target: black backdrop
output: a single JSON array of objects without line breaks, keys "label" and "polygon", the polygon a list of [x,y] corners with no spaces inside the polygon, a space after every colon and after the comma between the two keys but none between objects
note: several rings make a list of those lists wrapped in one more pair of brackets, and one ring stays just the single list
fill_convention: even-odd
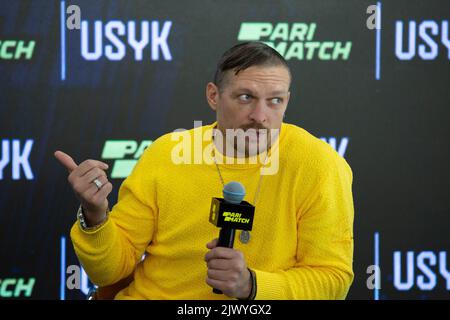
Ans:
[{"label": "black backdrop", "polygon": [[[102,159],[112,166],[130,162],[120,160],[135,160],[134,147],[179,128],[192,128],[194,119],[209,123],[215,119],[204,98],[205,84],[212,79],[216,63],[222,52],[237,42],[240,28],[250,22],[267,23],[275,29],[285,22],[290,29],[296,23],[315,24],[315,33],[306,42],[352,44],[347,57],[340,55],[334,60],[322,60],[327,57],[314,52],[311,59],[294,57],[288,60],[293,72],[292,94],[285,121],[300,126],[336,146],[352,167],[354,175],[355,229],[354,281],[348,299],[448,299],[450,290],[450,262],[449,173],[450,41],[450,1],[339,1],[335,0],[235,1],[106,1],[13,1],[1,0],[0,8],[0,298],[62,299],[83,299],[87,288],[69,290],[66,286],[67,267],[77,263],[68,235],[78,205],[66,180],[67,173],[52,156],[57,148],[69,152],[78,162],[88,158]],[[65,24],[69,15],[65,11],[72,4],[81,9],[81,20],[86,22],[89,39],[88,50],[94,52],[94,21],[102,22],[102,51],[97,60],[86,60],[81,43],[83,30],[69,29]],[[149,45],[145,47],[139,61],[127,40],[130,35],[129,22],[135,22],[139,40],[143,21],[149,21]],[[104,149],[107,141],[124,140],[132,150],[127,154],[108,156]],[[380,266],[380,290],[373,290],[367,287],[367,268],[374,263]],[[379,29],[369,29],[366,23],[371,14],[365,13],[370,5],[378,5]],[[106,37],[106,25],[111,22],[125,26],[123,35],[114,28],[115,37]],[[283,26],[278,27],[279,37],[273,40],[275,46],[286,41],[288,48],[300,39],[282,39]],[[113,181],[115,187],[110,201],[115,204],[122,179],[119,174]],[[20,52],[20,46],[29,46],[35,41],[29,57]],[[270,42],[270,35],[258,39]],[[410,58],[405,61],[411,43]],[[27,283],[30,290],[21,289]]]}]

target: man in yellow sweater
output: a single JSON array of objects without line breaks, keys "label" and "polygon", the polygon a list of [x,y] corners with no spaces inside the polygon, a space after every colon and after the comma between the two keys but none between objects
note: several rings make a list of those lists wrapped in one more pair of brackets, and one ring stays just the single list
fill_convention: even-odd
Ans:
[{"label": "man in yellow sweater", "polygon": [[[352,172],[348,164],[329,145],[297,126],[282,122],[290,96],[291,73],[283,57],[271,48],[261,43],[250,42],[237,45],[225,52],[218,64],[214,81],[207,84],[206,99],[218,118],[215,123],[190,130],[163,135],[148,147],[127,179],[121,185],[117,204],[108,212],[108,194],[113,190],[105,172],[109,166],[99,161],[87,160],[77,165],[69,155],[57,150],[55,156],[70,172],[69,181],[81,203],[77,221],[72,227],[71,236],[75,251],[91,280],[99,286],[107,286],[133,275],[133,281],[116,295],[116,299],[344,299],[352,282],[353,228]],[[217,247],[218,229],[208,221],[212,197],[222,197],[223,185],[232,181],[239,181],[246,189],[245,200],[256,207],[252,232],[238,232],[234,248]],[[243,144],[238,143],[237,136],[231,137],[228,129],[239,129],[245,133],[259,128],[257,135],[244,137]],[[221,290],[225,295],[213,294],[211,287]]]}]

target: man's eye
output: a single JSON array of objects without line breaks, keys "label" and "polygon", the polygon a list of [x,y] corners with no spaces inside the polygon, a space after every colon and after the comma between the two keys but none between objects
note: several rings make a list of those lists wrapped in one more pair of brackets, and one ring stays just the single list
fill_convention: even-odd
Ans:
[{"label": "man's eye", "polygon": [[251,98],[251,96],[247,94],[243,94],[241,95],[237,98],[241,101],[246,102],[250,100]]},{"label": "man's eye", "polygon": [[271,98],[271,103],[274,104],[280,104],[282,103],[282,99],[280,98],[273,98],[272,100]]}]

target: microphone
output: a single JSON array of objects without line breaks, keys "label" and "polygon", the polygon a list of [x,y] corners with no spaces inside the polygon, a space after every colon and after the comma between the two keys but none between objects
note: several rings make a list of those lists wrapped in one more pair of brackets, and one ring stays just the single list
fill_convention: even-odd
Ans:
[{"label": "microphone", "polygon": [[[235,235],[235,230],[252,230],[255,207],[242,199],[245,197],[245,189],[242,184],[233,181],[225,185],[223,189],[223,198],[212,198],[209,221],[216,226],[221,227],[217,246],[222,247],[233,248]],[[217,294],[223,294],[220,290],[213,288],[213,292]]]}]

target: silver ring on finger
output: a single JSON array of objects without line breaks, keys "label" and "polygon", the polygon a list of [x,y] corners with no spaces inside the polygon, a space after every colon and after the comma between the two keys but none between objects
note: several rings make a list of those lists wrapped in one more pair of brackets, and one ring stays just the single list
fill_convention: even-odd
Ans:
[{"label": "silver ring on finger", "polygon": [[93,180],[92,183],[94,183],[97,187],[99,190],[100,190],[103,185],[101,181],[97,178]]}]

